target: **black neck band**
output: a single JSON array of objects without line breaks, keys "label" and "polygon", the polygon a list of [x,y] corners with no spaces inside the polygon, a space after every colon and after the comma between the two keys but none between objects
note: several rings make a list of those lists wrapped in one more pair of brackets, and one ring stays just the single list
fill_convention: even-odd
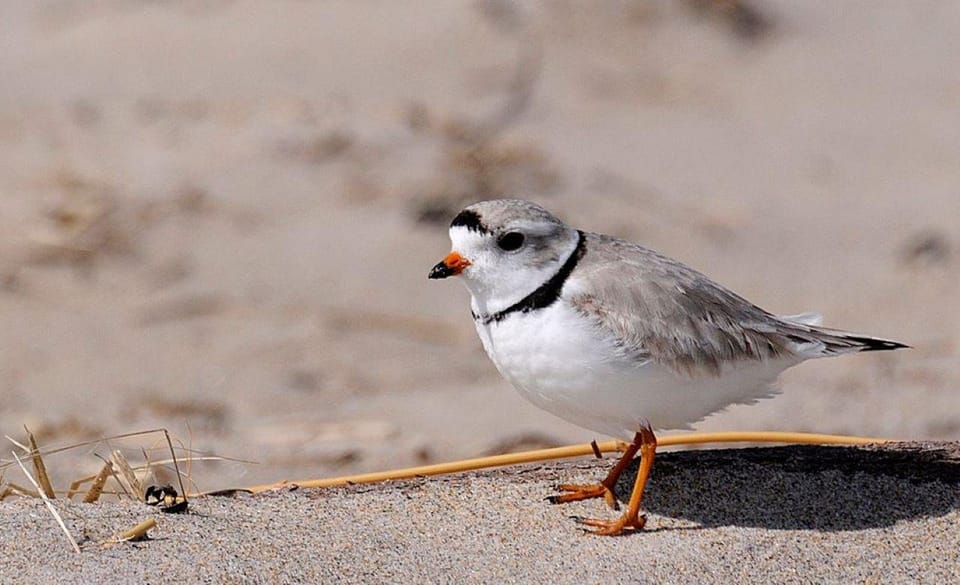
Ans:
[{"label": "black neck band", "polygon": [[472,314],[474,319],[480,321],[485,325],[503,320],[509,315],[516,312],[524,313],[550,306],[557,300],[567,279],[586,251],[585,247],[586,239],[584,233],[578,230],[578,241],[575,249],[554,276],[528,295],[516,303],[498,312],[487,315]]}]

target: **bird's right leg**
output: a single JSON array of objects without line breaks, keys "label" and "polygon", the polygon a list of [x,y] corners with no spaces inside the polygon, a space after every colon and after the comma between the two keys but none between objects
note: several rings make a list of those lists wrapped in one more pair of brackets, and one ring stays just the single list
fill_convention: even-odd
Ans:
[{"label": "bird's right leg", "polygon": [[614,488],[620,476],[630,463],[640,448],[642,434],[638,432],[619,460],[602,481],[596,484],[560,484],[557,489],[566,493],[551,496],[546,499],[551,503],[558,504],[602,497],[611,508],[615,510],[619,509],[614,492]]}]

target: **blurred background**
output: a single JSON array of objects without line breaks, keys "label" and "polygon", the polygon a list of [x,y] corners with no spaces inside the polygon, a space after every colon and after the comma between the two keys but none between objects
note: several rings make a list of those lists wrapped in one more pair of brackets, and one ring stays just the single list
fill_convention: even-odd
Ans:
[{"label": "blurred background", "polygon": [[474,332],[465,289],[454,281],[430,282],[426,272],[450,250],[445,226],[460,207],[475,200],[514,195],[538,201],[577,227],[630,238],[690,264],[774,313],[820,311],[827,324],[914,344],[914,350],[806,363],[783,376],[781,397],[731,409],[705,420],[698,429],[812,431],[909,438],[960,439],[960,83],[960,2],[645,0],[595,2],[202,0],[7,0],[0,11],[0,433],[22,438],[25,423],[47,447],[162,426],[196,450],[260,462],[195,465],[193,475],[203,489],[374,470],[596,438],[523,402],[488,361]]}]

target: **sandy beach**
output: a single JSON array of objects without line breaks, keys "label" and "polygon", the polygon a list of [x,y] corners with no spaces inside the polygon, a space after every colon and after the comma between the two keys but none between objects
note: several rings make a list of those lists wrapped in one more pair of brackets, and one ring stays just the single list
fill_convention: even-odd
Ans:
[{"label": "sandy beach", "polygon": [[[951,583],[960,579],[955,551],[960,547],[960,451],[957,444],[903,444],[878,450],[843,447],[788,447],[670,453],[661,457],[647,500],[648,531],[618,538],[586,536],[568,516],[606,516],[613,513],[598,501],[555,506],[542,500],[559,480],[588,481],[603,473],[610,462],[590,460],[344,488],[283,490],[257,495],[193,500],[189,514],[162,514],[136,503],[65,506],[66,522],[85,538],[82,554],[74,553],[38,500],[21,499],[0,509],[5,524],[0,539],[4,552],[0,570],[28,582],[150,582],[164,580],[245,583],[307,582],[538,583],[624,582],[691,583],[769,582],[774,583]],[[105,546],[101,543],[150,516],[157,520],[151,541]],[[633,477],[624,477],[617,489],[628,490]]]}]

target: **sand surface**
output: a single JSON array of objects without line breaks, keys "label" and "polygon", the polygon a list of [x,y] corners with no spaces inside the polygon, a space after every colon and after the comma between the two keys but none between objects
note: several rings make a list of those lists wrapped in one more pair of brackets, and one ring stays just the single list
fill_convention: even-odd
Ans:
[{"label": "sand surface", "polygon": [[[189,475],[202,490],[422,464],[520,448],[602,439],[525,404],[490,365],[472,328],[466,291],[456,282],[429,282],[425,273],[449,250],[445,224],[465,202],[518,195],[538,201],[578,227],[627,237],[679,258],[774,313],[820,311],[829,325],[894,338],[915,350],[805,363],[783,376],[781,397],[712,415],[698,429],[797,430],[925,440],[960,438],[960,67],[960,3],[932,1],[762,2],[755,13],[730,13],[693,0],[522,3],[425,0],[416,3],[261,1],[9,0],[0,10],[0,434],[23,440],[25,423],[47,448],[161,426],[195,451],[257,462],[195,463]],[[49,458],[58,486],[98,469],[112,445],[99,443]],[[163,457],[157,436],[121,443],[131,456]],[[26,483],[17,471],[6,468],[3,482]]]},{"label": "sand surface", "polygon": [[[531,583],[742,583],[952,583],[960,580],[960,446],[956,443],[901,444],[881,449],[791,447],[668,453],[659,458],[647,497],[648,531],[616,538],[584,535],[568,515],[611,517],[614,513],[598,500],[555,507],[542,499],[558,481],[589,481],[605,473],[611,461],[583,460],[445,477],[322,490],[305,489],[223,498],[194,499],[188,514],[163,514],[139,504],[66,505],[65,522],[85,539],[81,555],[73,552],[40,501],[23,499],[0,506],[4,527],[0,534],[0,576],[18,575],[18,582],[225,582],[248,583],[304,582]],[[103,547],[101,542],[152,515],[157,520],[151,541]],[[634,468],[618,483],[618,494],[626,497],[633,478]]]}]

